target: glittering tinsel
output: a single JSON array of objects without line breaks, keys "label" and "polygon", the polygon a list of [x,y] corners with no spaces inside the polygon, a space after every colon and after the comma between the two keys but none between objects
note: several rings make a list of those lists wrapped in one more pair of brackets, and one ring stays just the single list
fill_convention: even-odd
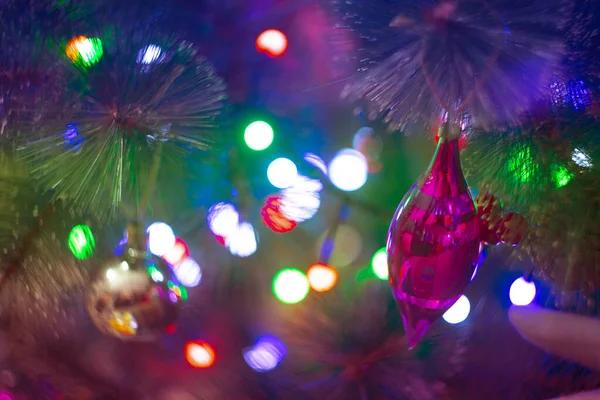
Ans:
[{"label": "glittering tinsel", "polygon": [[431,0],[418,2],[377,0],[373,1],[336,1],[335,5],[341,17],[340,27],[354,30],[363,45],[357,56],[362,64],[353,82],[346,86],[343,94],[352,99],[365,99],[370,117],[383,117],[392,129],[402,128],[406,122],[417,120],[433,123],[444,112],[460,112],[468,110],[480,125],[511,122],[537,98],[560,62],[563,51],[562,26],[569,14],[568,2],[562,0],[525,2],[512,0],[468,1]]}]

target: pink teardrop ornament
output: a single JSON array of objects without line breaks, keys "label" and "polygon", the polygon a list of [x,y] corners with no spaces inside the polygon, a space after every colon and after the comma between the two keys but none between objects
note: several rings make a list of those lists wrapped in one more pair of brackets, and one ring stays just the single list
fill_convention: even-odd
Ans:
[{"label": "pink teardrop ornament", "polygon": [[402,316],[409,347],[413,348],[432,324],[459,299],[473,276],[479,258],[481,234],[476,208],[461,168],[459,149],[460,130],[456,126],[446,125],[429,168],[405,196],[395,214],[389,230],[387,244],[389,273],[392,290]]}]

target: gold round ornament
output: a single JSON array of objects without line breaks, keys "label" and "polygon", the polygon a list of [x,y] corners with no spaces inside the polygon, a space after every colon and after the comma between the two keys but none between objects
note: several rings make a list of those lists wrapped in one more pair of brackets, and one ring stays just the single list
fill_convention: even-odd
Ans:
[{"label": "gold round ornament", "polygon": [[87,299],[88,312],[95,326],[103,333],[123,340],[138,341],[150,341],[156,339],[177,321],[181,299],[181,290],[170,267],[161,259],[147,252],[125,246],[122,256],[113,256],[101,265],[89,288]]}]

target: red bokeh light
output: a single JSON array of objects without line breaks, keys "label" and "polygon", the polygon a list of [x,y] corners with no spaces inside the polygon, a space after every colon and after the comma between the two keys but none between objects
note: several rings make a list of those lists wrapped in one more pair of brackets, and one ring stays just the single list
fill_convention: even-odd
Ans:
[{"label": "red bokeh light", "polygon": [[271,196],[266,199],[266,202],[261,211],[261,215],[263,223],[272,230],[278,233],[284,233],[292,231],[297,226],[297,222],[293,221],[286,217],[282,210],[282,196]]},{"label": "red bokeh light", "polygon": [[272,57],[277,57],[282,55],[287,49],[288,44],[288,40],[285,34],[279,30],[273,29],[268,29],[259,35],[256,40],[256,47],[258,52],[265,53]]},{"label": "red bokeh light", "polygon": [[207,343],[203,341],[195,341],[191,342],[188,342],[185,347],[185,353],[186,359],[191,366],[195,368],[207,368],[211,367],[214,363],[216,357],[214,349]]},{"label": "red bokeh light", "polygon": [[171,265],[176,265],[180,263],[186,259],[189,255],[189,250],[187,245],[183,239],[177,238],[175,244],[172,249],[167,252],[163,257],[164,260]]}]

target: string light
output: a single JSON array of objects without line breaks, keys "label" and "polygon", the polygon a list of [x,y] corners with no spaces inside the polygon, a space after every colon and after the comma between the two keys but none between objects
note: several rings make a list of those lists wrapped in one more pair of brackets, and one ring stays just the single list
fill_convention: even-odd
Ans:
[{"label": "string light", "polygon": [[261,215],[263,223],[273,231],[279,233],[286,233],[292,231],[297,226],[297,222],[288,217],[283,211],[282,204],[282,196],[270,196],[266,199],[265,204],[261,210]]},{"label": "string light", "polygon": [[162,256],[164,260],[171,265],[176,265],[180,263],[186,259],[189,255],[189,250],[187,245],[184,240],[180,238],[176,238],[175,243],[171,249]]},{"label": "string light", "polygon": [[340,190],[349,192],[358,190],[366,183],[368,176],[368,163],[365,157],[358,151],[351,149],[344,149],[337,153],[331,162],[328,169],[331,182]]},{"label": "string light", "polygon": [[259,35],[256,40],[256,45],[257,51],[261,53],[265,53],[270,56],[275,57],[281,56],[287,49],[288,44],[288,40],[285,34],[279,30],[273,29],[268,29]]},{"label": "string light", "polygon": [[142,64],[146,65],[163,62],[165,55],[160,46],[151,44],[141,49],[138,53],[137,60],[136,60],[138,64]]},{"label": "string light", "polygon": [[387,253],[386,248],[382,248],[376,252],[373,256],[371,262],[371,267],[376,277],[381,280],[386,280],[389,278],[389,274],[387,260]]},{"label": "string light", "polygon": [[512,303],[517,306],[526,306],[532,303],[536,295],[536,288],[535,283],[529,281],[522,277],[520,277],[513,282],[510,288],[509,293],[509,297]]},{"label": "string light", "polygon": [[303,156],[305,161],[321,171],[324,175],[328,174],[327,166],[323,159],[317,155],[312,153],[307,153]]},{"label": "string light", "polygon": [[207,216],[207,220],[210,230],[217,236],[226,238],[236,230],[240,220],[240,216],[236,208],[232,204],[220,202],[212,206],[209,210]]},{"label": "string light", "polygon": [[172,228],[167,223],[157,222],[149,226],[147,230],[148,240],[148,248],[150,252],[160,257],[161,257],[171,250],[174,246],[176,242],[176,238]]},{"label": "string light", "polygon": [[278,272],[273,281],[273,290],[276,297],[282,302],[288,304],[293,304],[301,302],[309,294],[309,283],[305,274],[298,269],[288,268],[289,269],[284,269]]},{"label": "string light", "polygon": [[286,158],[278,158],[271,162],[267,171],[267,176],[270,183],[277,188],[284,189],[289,187],[294,184],[298,176],[298,171],[294,162]]},{"label": "string light", "polygon": [[68,58],[75,64],[85,67],[89,67],[97,63],[102,58],[103,52],[102,41],[98,38],[88,38],[84,36],[79,36],[71,39],[68,43],[65,51]]},{"label": "string light", "polygon": [[461,297],[454,303],[455,304],[443,314],[443,318],[447,323],[452,324],[458,324],[464,321],[468,316],[470,312],[470,303],[468,299],[465,295],[461,295]]},{"label": "string light", "polygon": [[202,369],[211,367],[215,363],[216,355],[214,349],[207,343],[203,341],[195,341],[193,342],[188,342],[185,347],[185,351],[186,359],[192,367]]},{"label": "string light", "polygon": [[318,263],[311,266],[307,272],[307,276],[310,286],[314,291],[319,292],[325,292],[330,291],[334,287],[337,282],[338,278],[338,274],[335,268],[324,264]]},{"label": "string light", "polygon": [[317,212],[321,204],[320,197],[320,192],[323,188],[323,184],[318,179],[312,179],[299,175],[293,185],[281,191],[282,201],[281,210],[284,216],[293,221],[298,222],[303,222],[313,217]]},{"label": "string light", "polygon": [[180,263],[174,267],[174,272],[179,282],[183,285],[187,287],[195,287],[199,285],[201,281],[202,277],[202,270],[199,264],[192,258],[188,257]]},{"label": "string light", "polygon": [[256,344],[252,347],[244,350],[243,355],[246,362],[252,369],[258,372],[264,372],[272,370],[283,361],[286,354],[286,348],[283,342],[274,336],[263,336],[257,340]]},{"label": "string light", "polygon": [[73,227],[69,235],[68,240],[69,248],[75,257],[79,259],[84,260],[92,256],[95,248],[95,240],[91,230],[87,225],[78,225]]},{"label": "string light", "polygon": [[257,237],[253,226],[248,222],[243,222],[237,226],[236,230],[229,235],[226,239],[226,245],[232,255],[243,258],[251,256],[256,252],[258,245]]},{"label": "string light", "polygon": [[575,148],[572,153],[571,156],[572,159],[578,166],[586,168],[591,168],[593,164],[592,164],[590,156],[584,151],[578,148]]},{"label": "string light", "polygon": [[267,123],[263,121],[255,121],[247,126],[244,133],[244,138],[247,146],[253,150],[258,151],[265,150],[272,144],[274,136],[274,132],[272,127]]}]

